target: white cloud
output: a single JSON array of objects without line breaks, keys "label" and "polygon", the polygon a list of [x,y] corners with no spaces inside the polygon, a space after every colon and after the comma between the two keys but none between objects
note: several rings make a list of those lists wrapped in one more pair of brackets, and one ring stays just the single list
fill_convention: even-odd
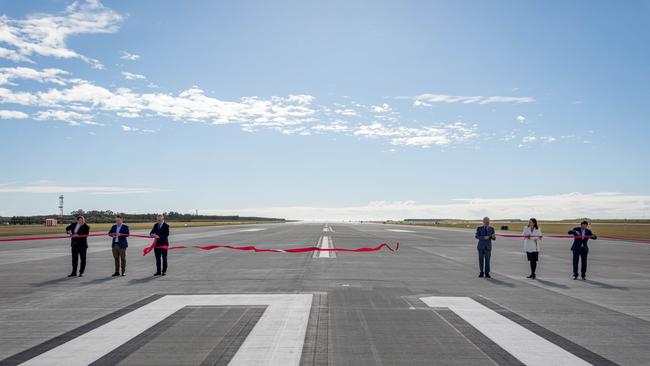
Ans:
[{"label": "white cloud", "polygon": [[343,109],[338,109],[334,110],[335,113],[339,115],[351,117],[349,116],[357,116],[358,114],[355,110],[347,108]]},{"label": "white cloud", "polygon": [[459,96],[439,94],[422,94],[413,98],[414,102],[413,103],[414,106],[430,106],[436,103],[451,103],[474,104],[505,103],[513,103],[517,104],[524,103],[530,103],[535,102],[535,98],[529,97],[494,96]]},{"label": "white cloud", "polygon": [[529,136],[524,136],[522,139],[522,143],[528,143],[532,142],[537,141],[537,137],[533,135],[527,135]]},{"label": "white cloud", "polygon": [[8,110],[0,110],[0,119],[25,119],[29,117],[26,113],[20,111]]},{"label": "white cloud", "polygon": [[342,121],[337,121],[327,124],[319,124],[315,125],[311,128],[314,132],[319,133],[326,133],[330,132],[337,133],[341,133],[348,132],[349,128],[346,122]]},{"label": "white cloud", "polygon": [[280,130],[282,127],[300,125],[311,121],[311,116],[317,112],[310,106],[313,96],[303,95],[291,95],[287,97],[274,96],[267,99],[261,99],[257,97],[245,97],[238,101],[226,101],[206,96],[201,88],[193,87],[176,95],[159,93],[137,93],[127,88],[119,88],[113,91],[86,81],[82,81],[70,87],[61,89],[52,89],[35,93],[17,92],[4,88],[0,88],[0,103],[6,103],[49,108],[91,108],[95,110],[119,113],[127,113],[131,118],[143,112],[179,120],[217,124],[237,123],[249,129],[264,127]]},{"label": "white cloud", "polygon": [[494,219],[505,218],[516,218],[525,219],[532,217],[548,220],[588,217],[605,219],[610,218],[646,218],[650,216],[650,195],[640,195],[604,192],[587,194],[579,193],[571,193],[552,195],[543,195],[509,198],[487,198],[457,199],[445,204],[422,204],[411,201],[388,202],[380,201],[360,206],[338,207],[278,207],[219,210],[201,209],[200,211],[209,214],[222,214],[227,215],[236,214],[249,216],[283,217],[290,219],[315,220],[399,220],[409,218],[436,218],[479,219],[487,215]]},{"label": "white cloud", "polygon": [[140,55],[130,53],[126,51],[122,51],[120,57],[120,59],[126,60],[133,61],[140,59]]},{"label": "white cloud", "polygon": [[130,126],[125,125],[121,125],[121,127],[122,131],[127,132],[132,132],[149,133],[153,133],[157,131],[150,129],[142,129]]},{"label": "white cloud", "polygon": [[519,147],[523,147],[535,142],[552,143],[557,141],[557,138],[553,136],[548,135],[542,136],[536,136],[535,133],[530,133],[527,135],[522,137],[521,144],[520,142]]},{"label": "white cloud", "polygon": [[4,48],[0,55],[13,61],[30,61],[29,57],[35,55],[59,58],[77,58],[89,63],[95,68],[103,68],[102,64],[97,60],[77,53],[77,52],[66,47],[66,40],[71,36],[82,34],[111,33],[116,31],[123,19],[121,15],[105,7],[97,0],[90,0],[86,1],[74,1],[63,13],[55,14],[38,13],[28,15],[23,19],[11,19],[6,16],[0,16],[0,44],[8,45],[11,49]]},{"label": "white cloud", "polygon": [[0,47],[0,58],[8,59],[9,60],[15,62],[22,62],[35,63],[32,61],[27,57],[21,54],[14,50],[9,49],[2,47]]},{"label": "white cloud", "polygon": [[391,107],[388,104],[384,103],[381,105],[372,105],[370,108],[370,110],[374,113],[387,113],[391,111]]},{"label": "white cloud", "polygon": [[77,186],[43,185],[26,185],[22,186],[10,185],[5,186],[0,186],[0,193],[54,193],[58,194],[63,193],[80,193],[103,194],[137,194],[157,192],[162,191],[161,189],[142,187],[138,188],[128,187],[104,186]]},{"label": "white cloud", "polygon": [[378,122],[374,122],[370,124],[358,126],[353,134],[357,136],[372,138],[376,138],[380,137],[389,139],[390,144],[397,145],[427,147],[434,145],[446,145],[462,143],[468,141],[477,136],[476,131],[478,126],[474,125],[471,126],[461,122],[422,127],[417,128],[398,126],[387,126]]},{"label": "white cloud", "polygon": [[146,80],[146,78],[144,75],[127,72],[122,72],[122,74],[126,80]]},{"label": "white cloud", "polygon": [[525,123],[526,119],[524,116],[520,115],[519,114],[516,118],[517,121],[521,123]]},{"label": "white cloud", "polygon": [[44,121],[47,120],[55,120],[65,122],[71,125],[77,126],[82,124],[93,125],[100,125],[102,124],[93,121],[93,117],[92,115],[77,113],[77,112],[58,110],[47,110],[37,112],[33,117],[34,120]]},{"label": "white cloud", "polygon": [[55,68],[48,68],[40,70],[24,67],[2,67],[0,70],[0,85],[6,84],[13,85],[12,80],[20,79],[29,80],[33,80],[42,83],[52,83],[65,86],[66,82],[62,76],[70,74],[67,71]]}]

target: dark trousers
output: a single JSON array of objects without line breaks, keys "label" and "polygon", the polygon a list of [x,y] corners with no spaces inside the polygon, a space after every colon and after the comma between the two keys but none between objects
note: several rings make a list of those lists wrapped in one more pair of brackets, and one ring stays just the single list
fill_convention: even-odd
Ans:
[{"label": "dark trousers", "polygon": [[531,274],[533,274],[534,276],[537,267],[537,263],[539,259],[539,252],[526,252],[528,261],[530,262]]},{"label": "dark trousers", "polygon": [[161,272],[161,259],[162,261],[162,273],[165,273],[167,270],[167,258],[168,250],[166,249],[158,248],[154,248],[155,257],[156,261],[156,272],[159,273]]},{"label": "dark trousers", "polygon": [[76,273],[77,271],[79,259],[81,261],[79,269],[79,273],[82,274],[84,273],[86,265],[86,261],[87,247],[83,247],[75,245],[71,245],[72,263],[73,268],[72,273]]},{"label": "dark trousers", "polygon": [[578,264],[580,260],[581,262],[581,271],[580,273],[583,278],[586,274],[587,268],[587,262],[588,250],[582,249],[578,250],[574,250],[573,253],[573,272],[574,276],[578,276]]},{"label": "dark trousers", "polygon": [[491,248],[488,249],[486,248],[484,249],[478,249],[478,255],[480,272],[482,273],[489,274],[490,270],[490,266]]},{"label": "dark trousers", "polygon": [[114,258],[115,264],[115,273],[118,273],[121,266],[121,271],[123,275],[125,273],[126,261],[126,248],[122,248],[117,245],[113,245],[112,249],[112,253]]}]

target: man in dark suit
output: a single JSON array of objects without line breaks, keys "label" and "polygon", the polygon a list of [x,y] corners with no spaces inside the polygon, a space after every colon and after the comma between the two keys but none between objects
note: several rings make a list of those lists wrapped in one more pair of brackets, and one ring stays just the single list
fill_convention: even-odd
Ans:
[{"label": "man in dark suit", "polygon": [[477,227],[475,237],[478,241],[477,247],[478,253],[480,273],[478,277],[482,277],[491,278],[490,274],[490,262],[492,245],[492,241],[496,239],[495,231],[493,227],[490,226],[490,217],[483,217],[483,226]]},{"label": "man in dark suit", "polygon": [[88,246],[87,241],[87,236],[90,232],[90,227],[85,222],[85,218],[82,216],[78,216],[76,223],[72,223],[66,227],[66,233],[71,236],[72,271],[72,273],[67,277],[73,277],[77,276],[78,261],[81,260],[78,277],[82,277],[85,270],[86,262],[86,255]]},{"label": "man in dark suit", "polygon": [[126,250],[128,246],[127,238],[130,234],[128,225],[123,224],[123,219],[121,215],[117,215],[115,219],[115,225],[112,226],[108,233],[112,238],[112,252],[115,263],[115,273],[111,276],[120,276],[119,270],[121,266],[121,276],[125,276],[126,258]]},{"label": "man in dark suit", "polygon": [[568,232],[569,235],[575,236],[573,244],[571,247],[573,254],[573,279],[576,280],[578,276],[578,264],[581,260],[581,274],[582,280],[586,280],[587,262],[588,253],[589,251],[588,242],[590,238],[596,240],[597,238],[588,227],[590,223],[586,220],[581,222],[581,227],[576,227]]},{"label": "man in dark suit", "polygon": [[[167,270],[167,258],[168,250],[165,248],[157,248],[163,246],[169,246],[168,237],[170,233],[169,225],[164,222],[164,217],[162,214],[158,214],[156,219],[156,223],[153,227],[150,233],[150,236],[157,239],[154,250],[156,261],[156,272],[154,276],[165,275]],[[162,261],[162,272],[161,269],[161,259]]]}]

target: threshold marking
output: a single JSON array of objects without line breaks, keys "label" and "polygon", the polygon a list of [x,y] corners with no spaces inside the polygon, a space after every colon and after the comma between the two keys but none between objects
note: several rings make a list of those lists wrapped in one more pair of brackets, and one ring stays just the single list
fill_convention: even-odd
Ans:
[{"label": "threshold marking", "polygon": [[266,306],[266,309],[228,365],[244,365],[259,364],[280,366],[287,365],[299,365],[312,303],[313,294],[245,294],[243,295],[167,295],[75,338],[35,357],[21,364],[24,365],[45,365],[78,366],[90,364],[187,306]]},{"label": "threshold marking", "polygon": [[591,364],[542,337],[536,334],[478,302],[468,297],[444,297],[432,296],[420,298],[425,304],[432,308],[447,308],[471,325],[507,352],[526,365],[531,366],[561,365],[574,366],[586,366]]}]

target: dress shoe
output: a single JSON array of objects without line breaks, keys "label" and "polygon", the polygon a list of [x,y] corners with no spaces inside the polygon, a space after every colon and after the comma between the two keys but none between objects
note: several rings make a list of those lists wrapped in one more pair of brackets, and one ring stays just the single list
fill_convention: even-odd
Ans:
[{"label": "dress shoe", "polygon": [[586,276],[583,275],[582,278],[583,282],[584,281],[586,280]]},{"label": "dress shoe", "polygon": [[76,277],[76,273],[72,273],[67,276],[68,277]]},{"label": "dress shoe", "polygon": [[83,277],[83,273],[79,273],[78,277]]},{"label": "dress shoe", "polygon": [[121,276],[125,276],[125,272],[123,272],[122,271]]},{"label": "dress shoe", "polygon": [[162,272],[162,276],[165,276],[166,274],[166,272]]},{"label": "dress shoe", "polygon": [[485,275],[485,278],[492,278],[487,272]]},{"label": "dress shoe", "polygon": [[159,276],[162,274],[160,272],[156,272],[156,274],[155,272],[153,276]]},{"label": "dress shoe", "polygon": [[484,277],[484,274],[485,273],[481,272],[478,277],[480,278]]},{"label": "dress shoe", "polygon": [[531,278],[533,279],[536,279],[536,275],[534,274],[533,273]]},{"label": "dress shoe", "polygon": [[120,273],[116,272],[111,276],[116,277],[114,276],[119,276],[119,274]]},{"label": "dress shoe", "polygon": [[535,277],[534,276],[533,274],[529,274],[531,275],[527,276],[527,278],[531,279]]},{"label": "dress shoe", "polygon": [[574,275],[573,278],[573,280],[577,280],[578,276],[576,275]]}]

